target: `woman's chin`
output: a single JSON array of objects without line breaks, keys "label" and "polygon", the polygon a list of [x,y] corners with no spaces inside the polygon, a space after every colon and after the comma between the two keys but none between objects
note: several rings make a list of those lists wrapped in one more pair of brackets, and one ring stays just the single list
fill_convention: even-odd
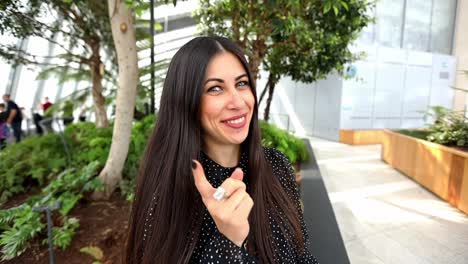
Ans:
[{"label": "woman's chin", "polygon": [[247,136],[248,135],[242,136],[237,135],[236,137],[231,137],[230,140],[229,140],[231,144],[239,145],[243,143],[246,140]]}]

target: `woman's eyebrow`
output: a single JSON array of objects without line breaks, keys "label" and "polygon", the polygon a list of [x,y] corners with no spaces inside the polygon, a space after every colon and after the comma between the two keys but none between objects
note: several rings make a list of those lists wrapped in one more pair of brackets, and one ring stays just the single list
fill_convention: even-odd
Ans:
[{"label": "woman's eyebrow", "polygon": [[[204,84],[205,84],[211,81],[215,81],[217,82],[224,83],[224,80],[219,78],[210,78],[206,80]],[[236,81],[244,77],[248,76],[247,73],[244,73],[240,75],[235,78],[235,82]]]},{"label": "woman's eyebrow", "polygon": [[248,75],[245,73],[244,73],[235,78],[235,82],[236,81]]},{"label": "woman's eyebrow", "polygon": [[217,78],[209,78],[211,79],[207,79],[204,84],[209,83],[207,82],[214,81],[224,83],[224,80]]}]

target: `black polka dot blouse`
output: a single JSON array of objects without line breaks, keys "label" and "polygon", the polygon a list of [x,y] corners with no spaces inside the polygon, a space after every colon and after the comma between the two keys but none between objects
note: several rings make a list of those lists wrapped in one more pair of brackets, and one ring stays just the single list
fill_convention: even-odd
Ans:
[{"label": "black polka dot blouse", "polygon": [[[232,242],[219,232],[213,220],[207,210],[205,209],[202,226],[200,233],[199,238],[189,263],[260,263],[256,256],[251,254],[243,247],[239,247]],[[305,244],[305,251],[301,256],[297,253],[294,246],[289,238],[289,234],[283,234],[279,226],[270,217],[270,223],[272,230],[276,248],[276,263],[309,263],[313,264],[318,263],[315,257],[306,250],[309,242],[305,224],[303,220],[302,212],[300,212],[300,218]],[[271,165],[275,175],[277,175],[287,194],[294,202],[297,210],[301,210],[299,201],[300,197],[296,183],[293,169],[290,162],[285,155],[274,149],[268,148],[264,148],[266,158]],[[223,167],[212,160],[205,154],[202,153],[201,162],[208,180],[215,188],[221,185],[223,181],[231,175],[235,168],[229,168]],[[245,175],[248,174],[247,167],[247,156],[243,154],[237,167],[241,167]],[[244,177],[244,181],[248,187],[248,177]]]}]

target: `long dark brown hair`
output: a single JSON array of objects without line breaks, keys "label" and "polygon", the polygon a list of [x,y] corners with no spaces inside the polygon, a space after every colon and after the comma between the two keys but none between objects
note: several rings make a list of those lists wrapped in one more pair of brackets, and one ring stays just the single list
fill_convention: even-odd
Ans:
[{"label": "long dark brown hair", "polygon": [[[171,61],[164,84],[157,121],[141,161],[136,193],[130,218],[126,254],[126,263],[188,263],[197,242],[204,210],[204,206],[194,183],[191,167],[191,159],[199,159],[202,145],[202,135],[199,112],[205,73],[208,64],[215,55],[221,52],[229,52],[236,56],[242,64],[251,80],[249,66],[241,49],[230,40],[219,37],[197,37],[180,48]],[[261,146],[260,130],[258,120],[258,106],[255,102],[248,136],[242,144],[242,149],[247,152],[250,190],[250,194],[255,203],[249,217],[250,229],[248,248],[249,252],[254,252],[263,263],[273,263],[275,250],[267,213],[267,208],[277,221],[284,222],[292,233],[300,251],[304,250],[298,213],[293,203],[288,197],[264,156],[264,152]],[[251,88],[257,102],[255,87]]]}]

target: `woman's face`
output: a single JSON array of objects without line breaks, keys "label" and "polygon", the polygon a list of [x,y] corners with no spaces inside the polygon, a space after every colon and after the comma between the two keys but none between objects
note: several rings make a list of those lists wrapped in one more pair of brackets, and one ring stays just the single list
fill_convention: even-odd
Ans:
[{"label": "woman's face", "polygon": [[232,54],[228,52],[222,52],[213,57],[209,63],[205,75],[202,97],[201,98],[201,124],[203,131],[203,138],[205,143],[210,146],[217,145],[240,145],[247,137],[255,101],[250,85],[250,81],[246,71],[240,61]]}]

